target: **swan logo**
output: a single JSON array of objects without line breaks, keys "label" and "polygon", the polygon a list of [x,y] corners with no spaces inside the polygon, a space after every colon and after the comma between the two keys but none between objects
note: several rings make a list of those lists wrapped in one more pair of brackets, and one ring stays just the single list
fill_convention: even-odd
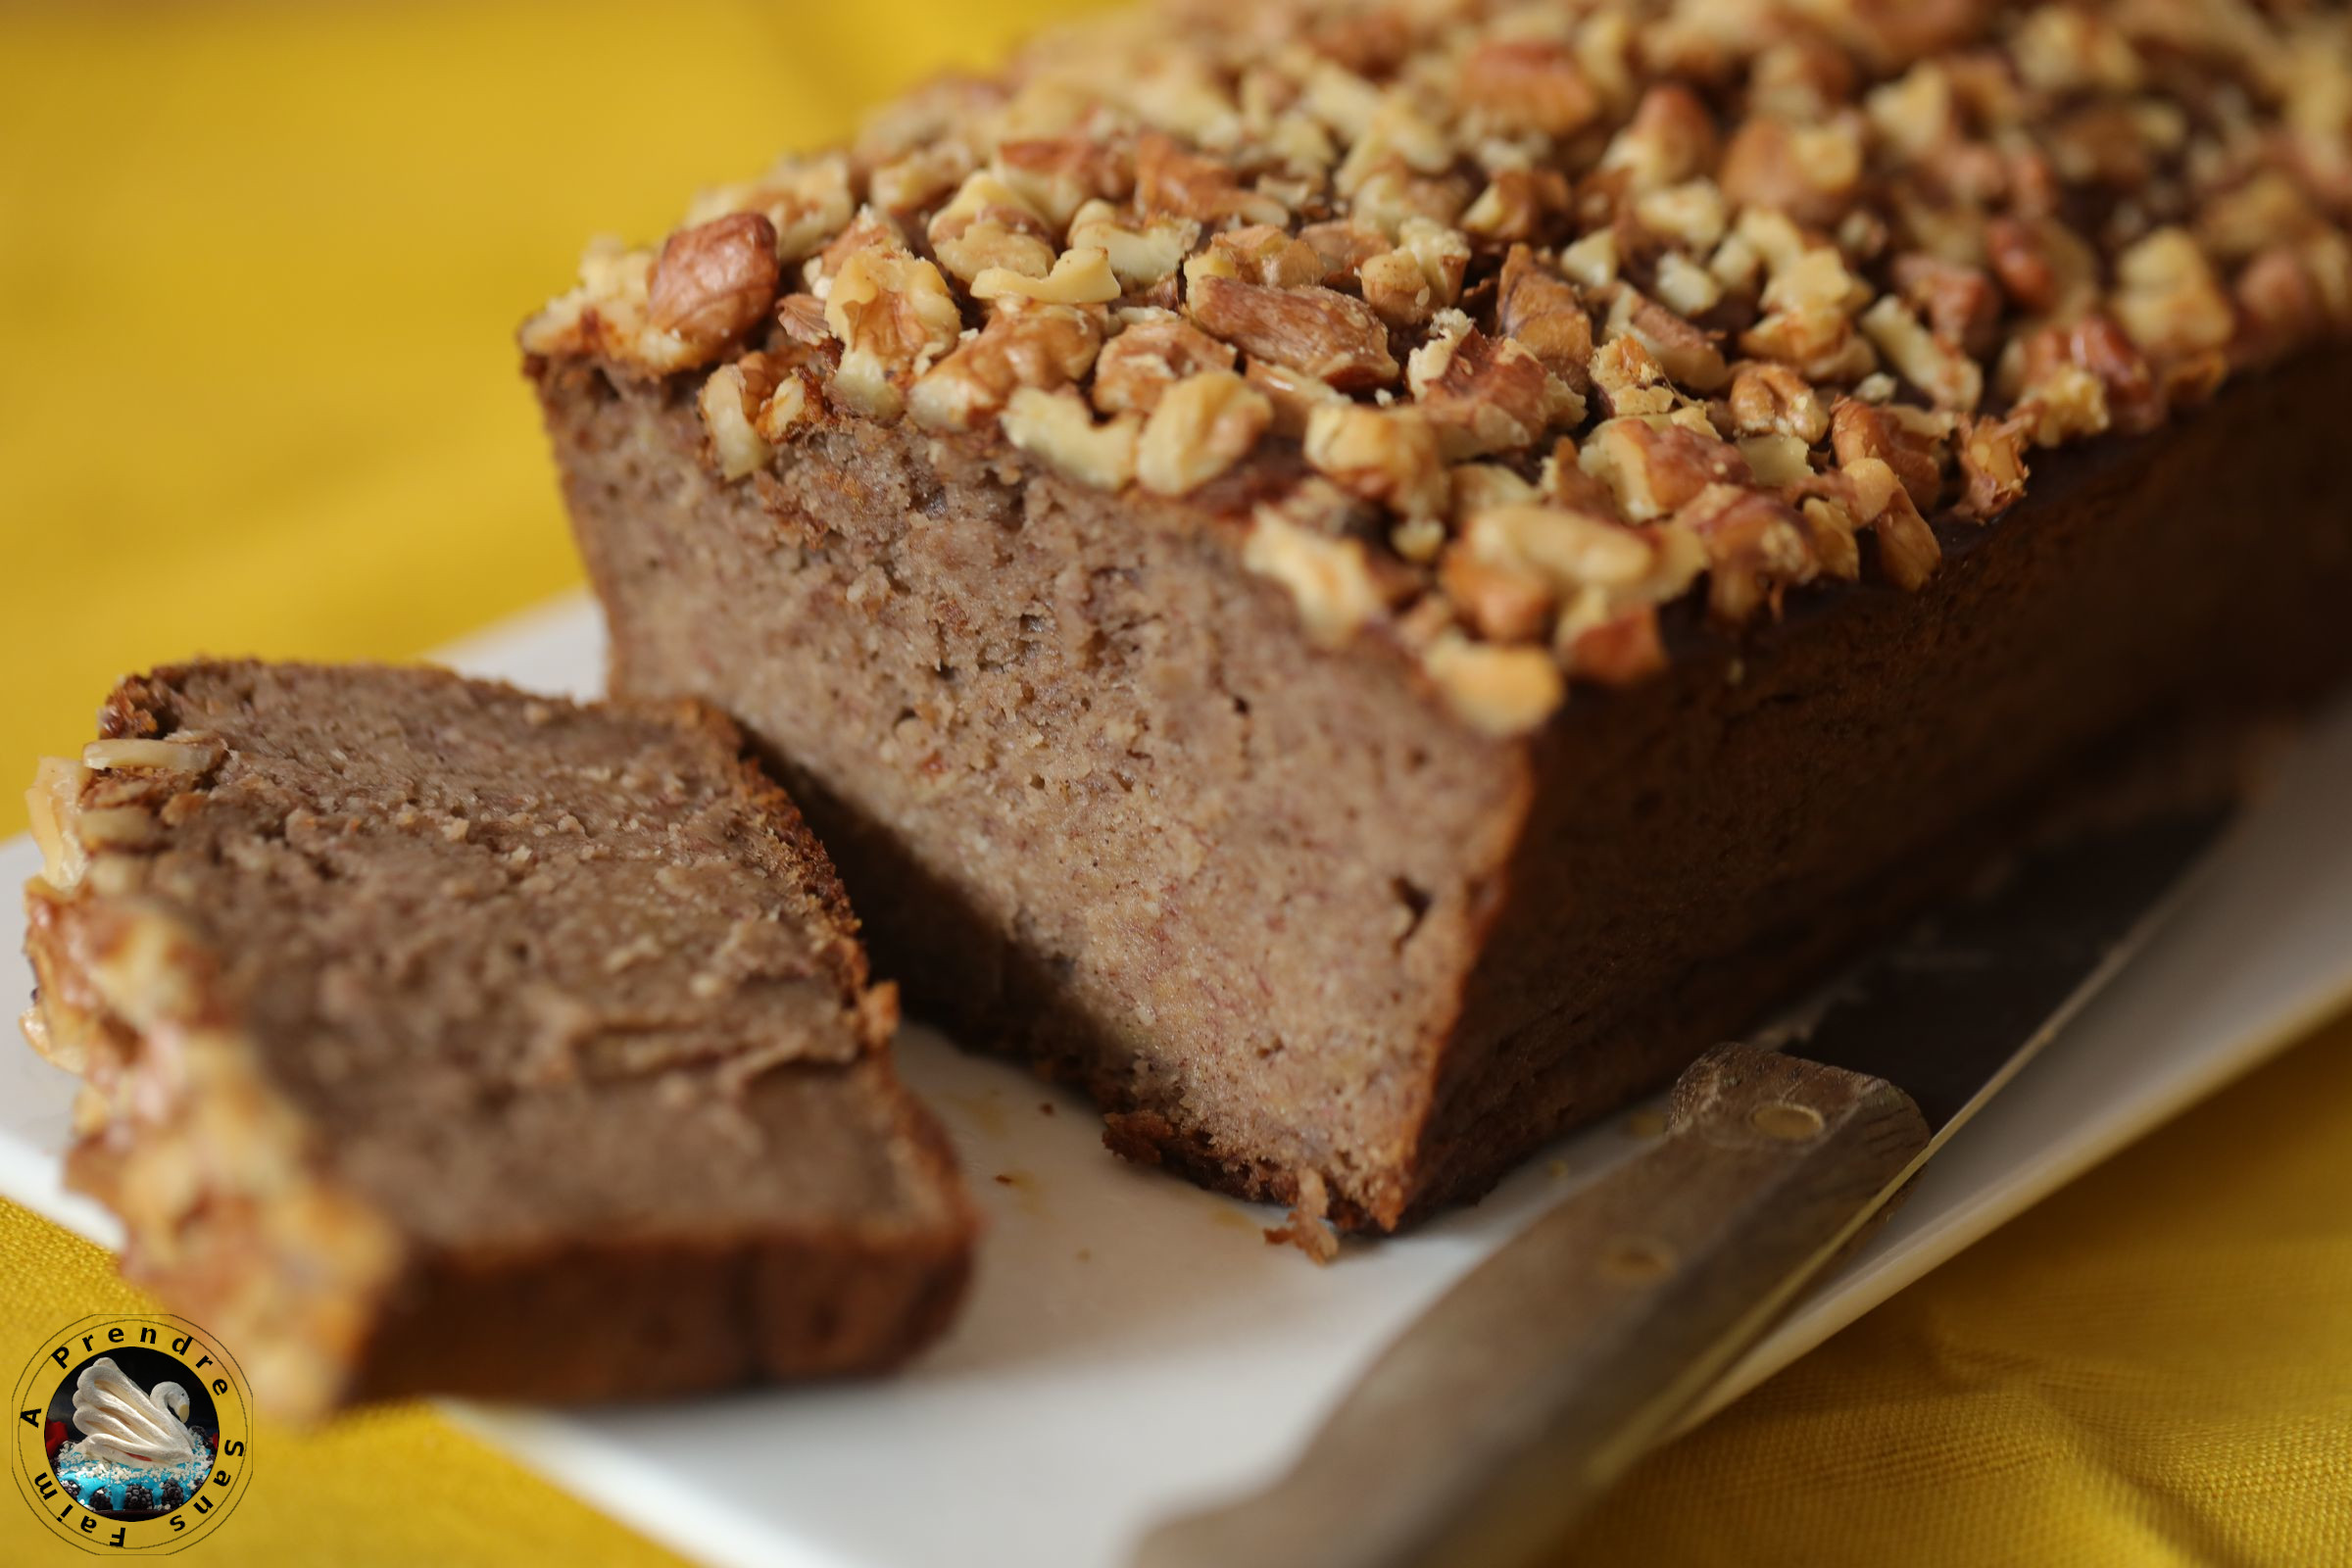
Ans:
[{"label": "swan logo", "polygon": [[218,1531],[250,1486],[252,1405],[246,1381],[227,1351],[196,1326],[174,1316],[89,1317],[60,1333],[34,1357],[17,1386],[15,1466],[19,1488],[55,1533],[92,1551],[163,1553]]}]

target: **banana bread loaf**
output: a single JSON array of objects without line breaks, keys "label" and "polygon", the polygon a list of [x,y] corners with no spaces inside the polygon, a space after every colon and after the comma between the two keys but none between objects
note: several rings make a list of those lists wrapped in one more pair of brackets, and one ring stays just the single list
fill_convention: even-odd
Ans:
[{"label": "banana bread loaf", "polygon": [[48,862],[28,890],[30,953],[41,990],[26,1032],[51,1058],[85,1077],[67,1178],[123,1217],[125,1273],[233,1341],[272,1412],[309,1416],[355,1399],[429,1391],[545,1400],[641,1395],[889,1366],[936,1336],[961,1298],[975,1226],[937,1127],[897,1084],[885,1053],[896,1002],[873,988],[833,869],[783,795],[745,760],[733,726],[693,703],[583,709],[427,669],[216,663],[169,669],[122,684],[81,760],[45,763],[31,803]]},{"label": "banana bread loaf", "polygon": [[1353,1227],[1385,1227],[1486,1187],[1534,1144],[1654,1081],[1996,843],[2019,805],[2110,737],[2197,704],[2249,710],[2309,699],[2351,664],[2352,526],[2329,428],[2351,394],[2352,262],[2352,29],[2342,10],[2179,0],[2012,7],[1968,0],[1388,5],[1168,4],[1046,36],[993,78],[949,80],[885,110],[856,144],[702,196],[660,248],[592,247],[579,282],[522,329],[583,554],[610,619],[616,690],[700,696],[732,712],[781,766],[868,915],[879,960],[970,1044],[1020,1053],[1093,1091],[1116,1150]]}]

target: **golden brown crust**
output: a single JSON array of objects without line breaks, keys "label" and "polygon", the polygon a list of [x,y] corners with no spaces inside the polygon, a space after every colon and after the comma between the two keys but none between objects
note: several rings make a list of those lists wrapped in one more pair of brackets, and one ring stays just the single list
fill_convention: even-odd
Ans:
[{"label": "golden brown crust", "polygon": [[[2352,329],[2352,23],[2337,9],[2252,10],[2224,0],[2023,6],[1608,0],[1589,5],[1175,0],[1040,37],[993,79],[945,82],[884,110],[857,144],[703,196],[661,253],[596,250],[576,288],[524,326],[530,355],[594,358],[617,376],[708,374],[702,406],[714,463],[733,481],[785,464],[827,418],[873,417],[1002,438],[1031,462],[1103,489],[1134,485],[1280,529],[1309,511],[1370,551],[1380,605],[1359,614],[1342,584],[1344,630],[1399,627],[1474,723],[1526,730],[1545,722],[1572,679],[1618,685],[1658,671],[1652,595],[1465,556],[1489,487],[1459,477],[1473,464],[1516,473],[1544,513],[1661,535],[1666,555],[1702,554],[1709,612],[1735,627],[1781,613],[1789,592],[1865,573],[1916,592],[1942,564],[1931,522],[1994,517],[2028,492],[2029,449],[2151,428],[2235,372]],[[1245,364],[1254,402],[1217,379],[1164,414],[1122,340],[1180,324]],[[1328,571],[1299,572],[1296,540],[1262,551],[1312,625],[1334,624]],[[735,254],[759,223],[775,236],[774,311],[741,307],[763,268],[682,260]],[[1313,417],[1350,402],[1421,416],[1364,421],[1317,447]],[[1301,492],[1314,468],[1365,503],[1336,514]],[[677,320],[741,322],[732,333],[680,337]]]}]

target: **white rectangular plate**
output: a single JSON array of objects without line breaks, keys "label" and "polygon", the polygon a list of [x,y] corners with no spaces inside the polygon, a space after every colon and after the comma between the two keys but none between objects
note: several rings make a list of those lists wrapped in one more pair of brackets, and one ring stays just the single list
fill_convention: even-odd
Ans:
[{"label": "white rectangular plate", "polygon": [[[1434,1297],[1578,1181],[1636,1146],[1621,1119],[1560,1141],[1481,1203],[1395,1241],[1351,1247],[1328,1269],[1260,1240],[1275,1215],[1119,1162],[1101,1148],[1098,1120],[1082,1102],[1007,1064],[961,1055],[933,1033],[911,1028],[901,1043],[906,1075],[946,1118],[990,1223],[974,1297],[951,1338],[903,1377],[876,1383],[565,1413],[452,1405],[458,1418],[561,1485],[686,1554],[715,1563],[889,1568],[1115,1564],[1148,1519],[1270,1474],[1377,1348]],[[2352,996],[2352,836],[2341,829],[2341,804],[2352,797],[2352,703],[2316,727],[2274,795],[2232,835],[2188,903],[2140,959],[1928,1168],[1899,1212],[1715,1392],[1711,1411],[2102,1157],[2260,1060]],[[73,1082],[21,1049],[0,1049],[0,1193],[111,1246],[112,1218],[57,1185]],[[460,666],[551,691],[590,693],[603,667],[600,625],[590,604],[574,598],[504,624],[452,654]],[[26,995],[20,910],[0,900],[0,1003]],[[12,888],[38,864],[26,839],[0,846],[0,883]]]}]

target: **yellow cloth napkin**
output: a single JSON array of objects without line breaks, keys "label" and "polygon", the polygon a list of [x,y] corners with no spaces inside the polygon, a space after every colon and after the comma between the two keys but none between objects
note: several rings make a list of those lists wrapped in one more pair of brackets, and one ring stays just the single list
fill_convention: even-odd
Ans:
[{"label": "yellow cloth napkin", "polygon": [[[16,8],[0,17],[0,775],[86,739],[91,709],[121,671],[200,651],[317,657],[412,656],[577,580],[511,334],[522,311],[563,286],[589,232],[660,233],[695,184],[753,172],[768,151],[825,140],[887,90],[952,63],[977,63],[1072,0],[894,0],[847,6],[496,3]],[[1581,1559],[1655,1563],[2352,1562],[2352,1028],[2337,1027],[1903,1296],[1643,1469],[1586,1538]],[[369,1413],[308,1437],[264,1427],[251,1497],[195,1557],[318,1563],[663,1562],[661,1552],[419,1407]],[[0,1364],[71,1318],[130,1301],[99,1252],[18,1208],[0,1204]],[[0,1496],[0,1562],[79,1560],[13,1499]],[[13,790],[0,793],[0,832],[24,825]]]}]

